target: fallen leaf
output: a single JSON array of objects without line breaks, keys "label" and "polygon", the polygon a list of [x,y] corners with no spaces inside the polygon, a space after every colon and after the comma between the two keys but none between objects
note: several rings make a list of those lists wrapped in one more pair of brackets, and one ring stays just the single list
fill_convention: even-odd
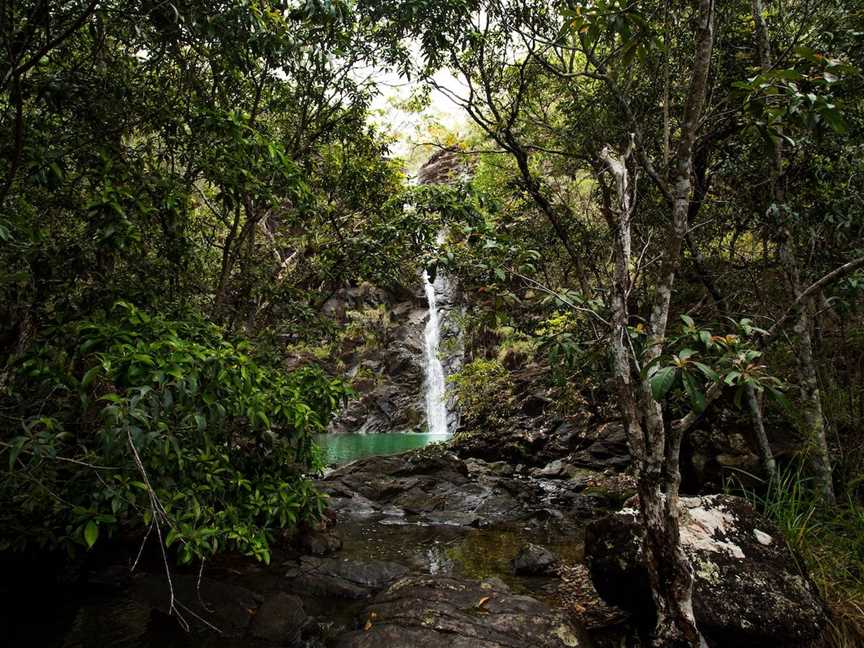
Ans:
[{"label": "fallen leaf", "polygon": [[491,598],[490,596],[485,596],[480,599],[477,605],[478,609],[479,608],[486,604]]}]

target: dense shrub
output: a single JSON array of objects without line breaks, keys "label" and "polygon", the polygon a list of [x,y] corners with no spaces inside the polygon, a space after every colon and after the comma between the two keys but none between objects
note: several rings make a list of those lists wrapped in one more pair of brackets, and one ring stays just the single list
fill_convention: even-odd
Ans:
[{"label": "dense shrub", "polygon": [[461,371],[447,378],[452,386],[451,393],[458,401],[461,414],[467,428],[482,424],[500,424],[505,420],[512,407],[513,385],[509,371],[497,360],[488,360],[480,358],[466,364]]},{"label": "dense shrub", "polygon": [[3,403],[6,426],[1,435],[8,471],[0,487],[0,547],[21,549],[29,545],[69,548],[93,546],[99,539],[125,533],[152,533],[176,549],[181,563],[228,548],[268,561],[270,543],[277,531],[320,513],[324,504],[306,476],[317,469],[311,435],[321,430],[347,389],[313,366],[287,373],[256,358],[249,342],[228,340],[220,327],[195,319],[172,321],[149,315],[127,303],[118,303],[111,314],[50,329],[15,368],[11,388]]}]

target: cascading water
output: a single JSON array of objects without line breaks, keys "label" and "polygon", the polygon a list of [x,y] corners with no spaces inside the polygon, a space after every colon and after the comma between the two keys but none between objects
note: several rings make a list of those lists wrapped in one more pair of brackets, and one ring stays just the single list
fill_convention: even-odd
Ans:
[{"label": "cascading water", "polygon": [[[424,334],[425,365],[426,369],[425,394],[428,433],[444,435],[448,434],[448,415],[445,397],[446,393],[444,370],[439,355],[440,333],[440,321],[437,307],[436,290],[435,284],[430,279],[428,270],[424,270],[423,276],[425,293],[427,298],[429,312]],[[436,279],[436,283],[441,280],[440,274]]]}]

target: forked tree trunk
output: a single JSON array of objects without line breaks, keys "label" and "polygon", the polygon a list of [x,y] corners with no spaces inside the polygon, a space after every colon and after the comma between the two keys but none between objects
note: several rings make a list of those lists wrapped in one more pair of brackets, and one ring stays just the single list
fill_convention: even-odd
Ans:
[{"label": "forked tree trunk", "polygon": [[692,602],[693,576],[692,568],[681,546],[678,501],[680,481],[679,460],[683,427],[674,426],[667,430],[660,404],[654,399],[648,378],[640,375],[640,367],[652,362],[663,353],[673,287],[681,261],[682,246],[688,230],[688,215],[692,192],[693,149],[705,102],[714,35],[714,0],[700,0],[693,70],[680,127],[680,136],[671,165],[667,191],[672,204],[671,225],[665,245],[651,310],[647,348],[641,358],[635,357],[629,342],[627,300],[632,287],[629,272],[631,260],[630,222],[632,215],[632,190],[626,161],[632,151],[633,139],[625,154],[615,154],[610,147],[604,148],[601,157],[615,180],[615,205],[607,198],[607,218],[614,237],[615,288],[612,299],[612,354],[620,405],[637,471],[640,512],[644,530],[643,547],[644,561],[651,583],[656,612],[656,624],[653,642],[659,648],[696,647],[706,645],[696,626]]},{"label": "forked tree trunk", "polygon": [[692,569],[681,547],[677,508],[678,466],[677,454],[680,446],[672,448],[670,456],[666,456],[666,432],[660,407],[635,370],[637,359],[633,357],[629,340],[627,303],[632,284],[630,278],[632,197],[627,162],[633,143],[631,139],[631,146],[625,154],[616,156],[608,145],[600,155],[614,178],[614,205],[607,192],[604,212],[613,235],[614,257],[614,288],[612,292],[612,359],[620,407],[637,475],[641,518],[644,530],[643,543],[644,562],[649,575],[656,612],[655,646],[700,646],[702,640],[695,623],[692,606]]}]

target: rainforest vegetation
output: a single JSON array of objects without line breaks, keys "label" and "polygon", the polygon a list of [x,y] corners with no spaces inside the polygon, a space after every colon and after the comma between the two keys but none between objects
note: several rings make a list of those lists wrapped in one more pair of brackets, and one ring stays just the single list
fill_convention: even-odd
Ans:
[{"label": "rainforest vegetation", "polygon": [[[651,636],[656,646],[699,646],[703,640],[692,611],[693,572],[678,537],[681,446],[706,417],[730,416],[746,426],[758,467],[729,473],[722,487],[748,497],[781,527],[830,606],[835,646],[864,641],[864,310],[864,12],[853,3],[836,0],[647,1],[593,0],[0,0],[0,550],[14,555],[60,552],[71,560],[120,543],[160,547],[166,563],[182,567],[231,551],[268,563],[283,534],[325,516],[327,501],[314,482],[326,465],[313,439],[355,394],[335,354],[347,338],[371,335],[384,316],[367,313],[352,328],[338,323],[324,305],[345,287],[372,285],[397,293],[417,289],[424,268],[453,277],[464,293],[465,366],[449,380],[465,430],[504,428],[509,417],[515,365],[542,366],[538,381],[562,416],[599,411],[624,423],[644,534],[642,545],[655,607]],[[376,105],[382,73],[412,84],[414,94],[397,109],[423,115],[436,100],[459,110],[462,122],[430,127],[407,156],[395,153],[400,137]],[[414,184],[412,164],[444,151],[466,171],[444,184]]]}]

